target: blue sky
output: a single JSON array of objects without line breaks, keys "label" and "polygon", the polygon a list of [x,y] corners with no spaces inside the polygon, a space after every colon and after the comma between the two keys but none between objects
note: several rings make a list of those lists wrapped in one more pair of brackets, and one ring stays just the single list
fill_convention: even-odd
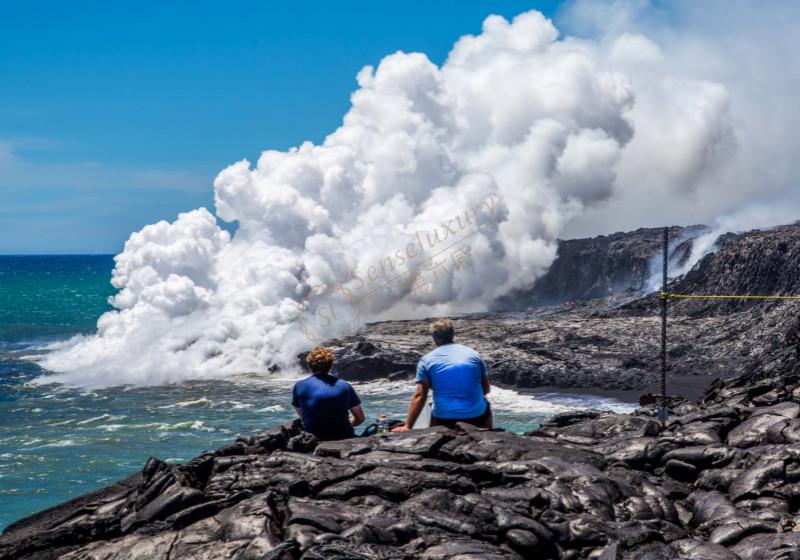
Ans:
[{"label": "blue sky", "polygon": [[306,140],[319,141],[342,122],[359,69],[397,50],[425,52],[435,62],[441,64],[454,41],[463,34],[479,32],[482,20],[492,12],[510,17],[533,7],[553,17],[560,2],[553,0],[528,1],[326,2],[284,3],[259,1],[122,3],[53,1],[3,2],[0,12],[0,253],[118,253],[129,234],[145,225],[202,206],[213,208],[213,178],[222,168],[245,157],[254,161],[264,148],[285,149]]}]

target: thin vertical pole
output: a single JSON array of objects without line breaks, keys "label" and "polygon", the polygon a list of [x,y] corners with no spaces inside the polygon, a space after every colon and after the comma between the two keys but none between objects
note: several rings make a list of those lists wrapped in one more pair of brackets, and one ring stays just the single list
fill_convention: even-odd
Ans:
[{"label": "thin vertical pole", "polygon": [[668,413],[666,381],[667,371],[667,321],[668,303],[669,295],[667,290],[668,276],[668,257],[669,229],[665,226],[663,234],[663,271],[661,301],[661,407],[659,411],[659,418],[664,425],[666,423]]}]

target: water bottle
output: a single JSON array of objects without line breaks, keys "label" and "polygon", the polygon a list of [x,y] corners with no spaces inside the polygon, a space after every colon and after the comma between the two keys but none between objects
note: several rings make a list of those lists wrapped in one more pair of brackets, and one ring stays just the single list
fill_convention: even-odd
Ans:
[{"label": "water bottle", "polygon": [[379,417],[378,426],[377,430],[378,434],[385,434],[389,432],[389,421],[387,415],[381,414]]}]

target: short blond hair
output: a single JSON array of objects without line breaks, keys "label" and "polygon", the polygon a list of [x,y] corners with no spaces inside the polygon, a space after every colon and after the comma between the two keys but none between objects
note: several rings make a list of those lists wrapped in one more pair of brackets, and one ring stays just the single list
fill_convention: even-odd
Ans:
[{"label": "short blond hair", "polygon": [[430,332],[437,345],[452,343],[454,339],[454,326],[452,320],[445,318],[437,318],[430,324]]},{"label": "short blond hair", "polygon": [[329,372],[333,364],[334,356],[330,350],[321,347],[313,350],[307,355],[306,360],[310,370],[315,374],[324,374]]}]

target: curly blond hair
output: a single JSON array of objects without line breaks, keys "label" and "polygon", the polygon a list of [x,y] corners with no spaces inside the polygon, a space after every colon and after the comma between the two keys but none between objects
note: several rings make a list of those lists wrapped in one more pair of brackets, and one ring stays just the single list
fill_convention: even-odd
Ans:
[{"label": "curly blond hair", "polygon": [[313,350],[307,355],[306,361],[311,371],[315,374],[324,374],[329,372],[333,364],[334,356],[330,350],[321,347]]},{"label": "curly blond hair", "polygon": [[454,324],[450,319],[444,318],[437,318],[430,325],[430,332],[433,337],[436,344],[439,345],[452,343],[454,339]]}]

